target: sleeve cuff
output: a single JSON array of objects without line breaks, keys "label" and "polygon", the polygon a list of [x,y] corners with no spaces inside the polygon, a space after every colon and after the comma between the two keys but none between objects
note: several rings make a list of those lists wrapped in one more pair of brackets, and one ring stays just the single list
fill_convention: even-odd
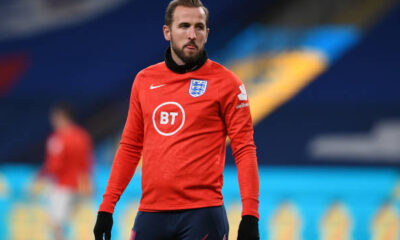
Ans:
[{"label": "sleeve cuff", "polygon": [[247,199],[242,201],[242,208],[243,208],[241,216],[248,215],[250,215],[256,217],[258,220],[259,218],[259,213],[258,209],[259,205],[259,201],[255,199]]}]

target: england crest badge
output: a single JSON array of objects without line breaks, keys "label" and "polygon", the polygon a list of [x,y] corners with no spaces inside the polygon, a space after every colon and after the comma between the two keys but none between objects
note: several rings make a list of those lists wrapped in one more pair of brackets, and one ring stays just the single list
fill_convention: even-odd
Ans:
[{"label": "england crest badge", "polygon": [[207,86],[207,80],[203,80],[191,79],[189,90],[189,94],[193,97],[198,97],[202,95],[206,92]]}]

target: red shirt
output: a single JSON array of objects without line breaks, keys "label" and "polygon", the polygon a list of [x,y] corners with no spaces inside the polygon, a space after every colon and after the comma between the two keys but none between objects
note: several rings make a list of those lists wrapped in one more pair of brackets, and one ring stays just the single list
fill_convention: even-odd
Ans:
[{"label": "red shirt", "polygon": [[113,212],[116,203],[132,177],[143,152],[142,185],[142,194],[139,211],[155,211],[188,209],[223,205],[221,189],[223,184],[223,171],[225,163],[226,137],[231,138],[231,145],[237,166],[243,209],[242,214],[258,216],[258,204],[259,184],[257,164],[256,149],[253,139],[253,130],[247,96],[243,83],[230,71],[216,62],[209,60],[199,69],[191,72],[180,74],[171,71],[164,62],[151,66],[139,72],[133,84],[128,115],[119,148],[115,156],[109,181],[99,211]]},{"label": "red shirt", "polygon": [[46,157],[44,167],[41,174],[49,175],[56,181],[57,185],[67,187],[76,190],[78,189],[79,179],[81,176],[90,174],[92,165],[92,143],[89,134],[83,129],[75,125],[71,125],[62,130],[56,131],[50,135],[46,143]]}]

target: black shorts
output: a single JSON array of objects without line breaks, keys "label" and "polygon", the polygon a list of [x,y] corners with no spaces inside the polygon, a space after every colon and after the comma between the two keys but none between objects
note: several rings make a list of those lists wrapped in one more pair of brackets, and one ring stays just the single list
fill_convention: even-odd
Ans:
[{"label": "black shorts", "polygon": [[229,226],[227,216],[224,206],[219,206],[217,207],[210,207],[178,211],[154,212],[145,212],[139,211],[136,217],[132,233],[131,240],[228,240]]}]

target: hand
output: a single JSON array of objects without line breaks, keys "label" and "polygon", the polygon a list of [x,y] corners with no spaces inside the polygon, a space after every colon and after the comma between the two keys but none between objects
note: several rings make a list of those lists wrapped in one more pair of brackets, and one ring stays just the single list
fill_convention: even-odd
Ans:
[{"label": "hand", "polygon": [[113,221],[112,214],[108,212],[99,211],[98,214],[95,226],[93,231],[95,236],[95,240],[103,240],[103,233],[105,236],[104,240],[110,240],[111,238],[111,231],[113,223]]},{"label": "hand", "polygon": [[37,196],[42,193],[43,193],[46,187],[46,183],[43,179],[37,178],[32,185],[29,190],[32,196]]},{"label": "hand", "polygon": [[258,240],[260,239],[259,236],[258,219],[255,217],[250,215],[247,215],[243,216],[239,226],[238,232],[238,236],[237,240]]},{"label": "hand", "polygon": [[82,197],[86,197],[87,198],[92,196],[93,192],[93,187],[91,182],[90,177],[89,175],[81,175],[78,180],[78,192]]}]

